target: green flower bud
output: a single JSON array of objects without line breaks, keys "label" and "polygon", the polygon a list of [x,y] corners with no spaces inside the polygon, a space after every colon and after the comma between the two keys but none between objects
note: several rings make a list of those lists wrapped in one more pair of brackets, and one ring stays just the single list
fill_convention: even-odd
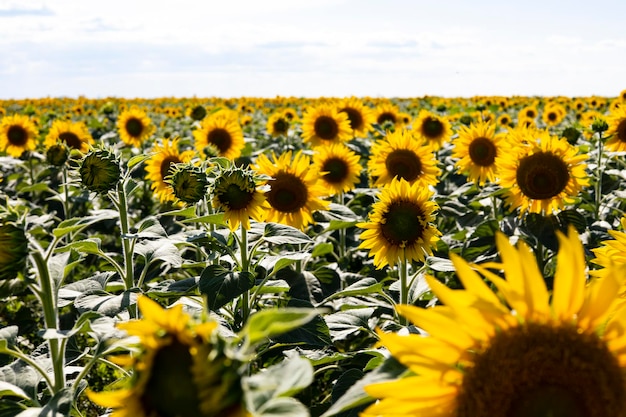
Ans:
[{"label": "green flower bud", "polygon": [[177,164],[169,169],[174,171],[165,181],[170,184],[177,199],[187,204],[194,204],[203,199],[207,193],[208,187],[208,179],[206,174],[202,168],[193,166],[188,164]]},{"label": "green flower bud", "polygon": [[572,144],[572,145],[576,143],[576,142],[582,134],[579,130],[572,126],[571,126],[564,129],[561,135],[562,136],[567,139],[568,143]]},{"label": "green flower bud", "polygon": [[192,119],[198,121],[202,120],[207,115],[207,111],[205,107],[201,105],[196,105],[198,106],[193,107],[190,112],[189,114]]},{"label": "green flower bud", "polygon": [[121,174],[121,170],[119,161],[112,151],[104,149],[96,149],[88,153],[82,161],[79,171],[83,186],[91,191],[102,194],[114,189],[119,181]]},{"label": "green flower bud", "polygon": [[12,279],[16,277],[18,273],[23,272],[26,266],[26,260],[28,256],[28,243],[24,229],[12,223],[0,221],[0,281]]},{"label": "green flower bud", "polygon": [[55,166],[59,167],[64,165],[67,160],[69,156],[69,150],[67,146],[63,143],[59,143],[52,146],[47,149],[46,154],[46,159],[49,164]]},{"label": "green flower bud", "polygon": [[604,119],[600,118],[596,118],[593,122],[591,126],[592,131],[596,133],[600,133],[605,132],[609,128],[608,124]]},{"label": "green flower bud", "polygon": [[466,126],[468,126],[473,122],[473,118],[469,115],[466,114],[466,115],[461,116],[459,120],[460,123]]}]

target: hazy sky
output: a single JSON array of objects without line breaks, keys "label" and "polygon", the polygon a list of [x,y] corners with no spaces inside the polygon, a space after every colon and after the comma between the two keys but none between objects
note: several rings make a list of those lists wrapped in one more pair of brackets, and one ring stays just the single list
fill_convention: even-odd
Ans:
[{"label": "hazy sky", "polygon": [[0,99],[54,96],[123,97],[196,96],[201,97],[280,96],[384,96],[388,97],[502,95],[616,96],[626,85],[626,0],[516,1],[462,0],[335,0],[225,0],[135,0],[0,0]]}]

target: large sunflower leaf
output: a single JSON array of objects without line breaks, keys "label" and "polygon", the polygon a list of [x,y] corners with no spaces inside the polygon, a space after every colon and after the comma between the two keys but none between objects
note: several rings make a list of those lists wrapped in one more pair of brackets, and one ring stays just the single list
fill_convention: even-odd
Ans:
[{"label": "large sunflower leaf", "polygon": [[211,310],[216,311],[245,292],[253,287],[255,283],[255,275],[249,272],[237,272],[231,271],[219,265],[210,265],[202,271],[198,284],[200,292],[207,296],[208,306]]}]

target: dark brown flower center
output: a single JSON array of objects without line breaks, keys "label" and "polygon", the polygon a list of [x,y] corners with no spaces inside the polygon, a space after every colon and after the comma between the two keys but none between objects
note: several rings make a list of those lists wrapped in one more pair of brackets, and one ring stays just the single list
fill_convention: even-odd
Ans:
[{"label": "dark brown flower center", "polygon": [[290,173],[280,173],[276,175],[275,179],[268,182],[271,188],[267,195],[268,202],[275,210],[287,213],[293,213],[297,212],[305,206],[308,200],[308,191],[306,186],[300,178]]},{"label": "dark brown flower center", "polygon": [[430,139],[434,139],[439,138],[443,134],[444,130],[444,125],[438,118],[428,117],[423,121],[421,128],[423,135]]},{"label": "dark brown flower center", "polygon": [[474,164],[481,166],[487,167],[492,166],[495,160],[496,156],[496,148],[492,140],[484,137],[480,137],[474,139],[469,146],[469,154],[470,158]]},{"label": "dark brown flower center", "polygon": [[550,111],[547,116],[548,120],[551,122],[553,122],[557,120],[558,116],[556,112]]},{"label": "dark brown flower center", "polygon": [[577,417],[626,416],[626,394],[621,370],[619,364],[604,342],[594,333],[580,333],[576,327],[563,326],[555,327],[533,323],[502,331],[495,336],[485,351],[476,355],[473,367],[466,369],[457,403],[457,417]]},{"label": "dark brown flower center", "polygon": [[125,125],[126,132],[131,136],[135,138],[139,138],[144,130],[144,126],[141,120],[138,119],[133,117],[133,118],[128,119]]},{"label": "dark brown flower center", "polygon": [[9,127],[7,134],[8,140],[11,145],[19,147],[23,146],[27,143],[28,137],[28,132],[22,126],[18,125],[13,125]]},{"label": "dark brown flower center", "polygon": [[381,125],[387,122],[394,124],[396,123],[397,118],[395,114],[391,112],[382,112],[377,118],[377,123]]},{"label": "dark brown flower center", "polygon": [[617,127],[616,132],[617,137],[619,141],[626,142],[626,118],[620,121]]},{"label": "dark brown flower center", "polygon": [[315,135],[322,139],[327,140],[334,140],[337,136],[339,132],[339,127],[335,119],[329,116],[320,116],[315,120],[314,127]]},{"label": "dark brown flower center", "polygon": [[540,200],[553,198],[562,192],[565,188],[570,178],[569,171],[566,163],[560,157],[549,152],[541,152],[524,157],[521,161],[517,169],[516,177],[518,185],[525,196],[531,199]]},{"label": "dark brown flower center", "polygon": [[385,165],[388,173],[391,178],[396,177],[404,179],[407,181],[411,182],[418,178],[422,173],[422,164],[420,158],[413,151],[406,149],[398,149],[390,152],[385,161]]},{"label": "dark brown flower center", "polygon": [[536,117],[536,111],[535,113],[534,109],[527,109],[525,113],[527,117],[532,119]]},{"label": "dark brown flower center", "polygon": [[364,123],[363,117],[360,111],[353,108],[347,107],[340,110],[341,112],[345,112],[347,114],[350,124],[350,125],[353,130],[358,130],[362,128]]},{"label": "dark brown flower center", "polygon": [[425,218],[426,217],[421,207],[417,204],[411,201],[394,201],[388,207],[387,212],[383,214],[383,218],[384,222],[381,222],[380,229],[384,238],[392,245],[402,247],[411,245],[423,237]]},{"label": "dark brown flower center", "polygon": [[349,173],[349,167],[345,160],[341,158],[337,157],[333,157],[326,160],[323,165],[322,171],[327,172],[323,176],[324,180],[332,184],[340,184],[348,177]]},{"label": "dark brown flower center", "polygon": [[170,171],[170,167],[174,164],[181,163],[181,161],[178,157],[174,155],[171,155],[164,158],[160,166],[160,174],[162,179],[164,180],[167,176],[171,174]]},{"label": "dark brown flower center", "polygon": [[275,132],[281,134],[285,134],[288,132],[289,126],[289,122],[283,118],[278,118],[273,124],[274,133]]},{"label": "dark brown flower center", "polygon": [[218,198],[220,203],[226,206],[231,210],[240,210],[248,208],[249,204],[253,199],[253,195],[254,191],[252,192],[242,189],[239,185],[231,183],[227,186],[225,190],[218,192]]},{"label": "dark brown flower center", "polygon": [[71,132],[64,132],[60,134],[59,135],[59,139],[66,143],[66,144],[69,148],[76,149],[81,149],[82,145],[82,142],[79,137],[75,134]]},{"label": "dark brown flower center", "polygon": [[208,134],[207,139],[209,144],[211,144],[217,148],[221,154],[225,153],[231,148],[232,142],[232,138],[230,134],[226,129],[220,128],[216,128],[211,130]]}]

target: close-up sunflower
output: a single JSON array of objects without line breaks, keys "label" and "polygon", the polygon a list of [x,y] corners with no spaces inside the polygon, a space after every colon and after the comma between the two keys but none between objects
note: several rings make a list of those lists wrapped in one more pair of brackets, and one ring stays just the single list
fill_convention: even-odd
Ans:
[{"label": "close-up sunflower", "polygon": [[245,143],[242,129],[236,117],[231,117],[231,112],[218,112],[204,118],[199,128],[193,131],[194,141],[195,146],[199,153],[205,157],[212,156],[211,151],[207,151],[207,148],[217,149],[218,156],[224,157],[233,160],[240,156]]},{"label": "close-up sunflower", "polygon": [[171,185],[165,181],[171,174],[170,169],[172,165],[180,163],[189,163],[195,154],[195,150],[186,150],[180,153],[179,146],[179,138],[171,140],[163,140],[161,144],[155,142],[151,152],[153,155],[147,160],[145,169],[146,173],[145,178],[151,182],[151,189],[161,202],[174,201],[175,197]]},{"label": "close-up sunflower", "polygon": [[496,163],[499,170],[499,185],[506,190],[506,201],[512,211],[520,207],[520,216],[527,212],[547,214],[551,214],[561,209],[567,204],[572,204],[582,188],[590,184],[586,169],[587,154],[578,154],[578,148],[568,143],[566,139],[555,136],[544,130],[540,131],[531,129],[526,131],[529,135],[517,148],[498,156]]},{"label": "close-up sunflower", "polygon": [[[610,230],[608,232],[613,239],[605,240],[601,242],[601,246],[591,249],[595,256],[590,262],[600,267],[599,269],[593,269],[589,271],[592,276],[603,277],[610,271],[610,266],[615,265],[626,265],[626,217],[622,217],[621,222],[622,231]],[[626,278],[623,283],[626,284]]]},{"label": "close-up sunflower", "polygon": [[264,154],[260,154],[252,168],[259,173],[271,177],[267,182],[269,189],[265,194],[270,207],[265,221],[285,224],[302,230],[308,225],[314,222],[312,213],[319,210],[324,210],[328,208],[329,202],[321,199],[329,194],[320,178],[320,174],[311,166],[309,157],[300,151],[293,155],[290,150],[277,157],[272,151],[270,159]]},{"label": "close-up sunflower", "polygon": [[258,188],[259,182],[255,177],[254,172],[249,169],[238,168],[234,167],[221,172],[214,182],[211,191],[213,205],[215,208],[224,212],[224,217],[228,224],[231,231],[235,230],[241,225],[246,230],[250,229],[250,218],[260,222],[264,220],[269,206],[267,203],[265,194]]},{"label": "close-up sunflower", "polygon": [[421,141],[437,150],[441,148],[445,142],[451,138],[453,132],[450,123],[445,116],[435,114],[427,110],[423,109],[418,114],[412,128],[416,135]]},{"label": "close-up sunflower", "polygon": [[333,194],[338,194],[352,190],[360,180],[360,175],[363,169],[360,163],[360,156],[343,144],[339,143],[328,146],[322,146],[314,148],[313,163],[314,169],[320,173],[322,182],[331,189]]},{"label": "close-up sunflower", "polygon": [[[572,227],[567,237],[559,233],[559,248],[552,292],[548,289],[533,253],[523,241],[515,248],[504,234],[498,232],[496,240],[502,262],[473,266],[451,253],[451,259],[464,289],[452,290],[432,276],[426,279],[432,291],[443,305],[427,308],[400,304],[396,310],[426,334],[401,334],[379,332],[380,342],[394,357],[408,368],[408,373],[400,379],[367,385],[364,391],[379,400],[364,411],[363,417],[408,416],[470,417],[517,416],[626,416],[625,366],[626,362],[626,309],[615,310],[619,287],[615,272],[586,286],[587,277],[584,250],[576,232]],[[490,270],[503,270],[504,277]],[[474,268],[489,280],[488,285]]]},{"label": "close-up sunflower", "polygon": [[139,148],[148,140],[155,131],[155,127],[145,111],[136,106],[132,106],[128,109],[123,111],[119,116],[116,124],[121,140],[127,144]]},{"label": "close-up sunflower", "polygon": [[382,188],[377,201],[373,205],[367,222],[357,223],[357,227],[365,229],[360,236],[361,241],[359,248],[369,250],[370,256],[374,256],[374,265],[379,269],[387,265],[392,267],[399,262],[418,260],[423,262],[427,254],[432,256],[432,249],[441,234],[434,224],[435,217],[434,213],[438,206],[432,199],[433,192],[416,181],[412,184],[403,179],[394,178],[389,185]]},{"label": "close-up sunflower", "polygon": [[626,106],[621,106],[607,117],[607,121],[609,128],[606,132],[606,137],[610,136],[606,143],[606,150],[620,152],[626,151]]},{"label": "close-up sunflower", "polygon": [[67,120],[55,120],[52,125],[44,141],[44,147],[49,148],[59,143],[64,143],[68,148],[77,150],[83,153],[85,153],[89,151],[90,146],[94,144],[93,138],[84,122],[74,122]]},{"label": "close-up sunflower", "polygon": [[411,130],[399,129],[392,132],[388,132],[386,136],[372,145],[371,152],[367,165],[369,175],[373,181],[373,186],[379,186],[390,183],[395,178],[401,178],[412,184],[416,182],[423,187],[437,184],[441,173],[437,160],[431,148],[423,145],[414,136]]},{"label": "close-up sunflower", "polygon": [[451,155],[458,160],[455,165],[461,173],[465,173],[468,177],[468,181],[473,181],[477,183],[481,186],[488,182],[495,182],[497,173],[496,157],[504,151],[503,146],[504,142],[502,134],[496,135],[495,130],[495,124],[479,121],[471,124],[469,127],[462,125],[459,129],[457,138],[453,140],[454,147]]},{"label": "close-up sunflower", "polygon": [[374,119],[374,114],[371,108],[364,104],[361,99],[354,97],[341,99],[337,104],[339,111],[347,114],[354,137],[365,137],[370,130],[371,130]]},{"label": "close-up sunflower", "polygon": [[337,106],[330,104],[322,104],[315,107],[311,107],[303,114],[302,121],[302,135],[303,141],[313,147],[335,143],[339,143],[348,141],[353,138],[353,134],[348,117],[347,113],[338,111]]},{"label": "close-up sunflower", "polygon": [[3,117],[0,123],[0,150],[15,158],[19,158],[23,152],[35,150],[37,145],[38,128],[28,116],[16,114],[16,115],[7,116]]},{"label": "close-up sunflower", "polygon": [[138,338],[137,354],[113,358],[117,363],[125,365],[133,371],[125,387],[115,390],[99,392],[88,391],[89,399],[99,405],[113,410],[111,417],[154,417],[169,416],[192,417],[241,417],[248,416],[243,404],[243,392],[240,381],[241,377],[235,360],[228,357],[219,347],[216,322],[194,323],[189,315],[184,312],[182,304],[165,309],[146,296],[140,296],[137,301],[143,319],[119,323],[117,327]]}]

